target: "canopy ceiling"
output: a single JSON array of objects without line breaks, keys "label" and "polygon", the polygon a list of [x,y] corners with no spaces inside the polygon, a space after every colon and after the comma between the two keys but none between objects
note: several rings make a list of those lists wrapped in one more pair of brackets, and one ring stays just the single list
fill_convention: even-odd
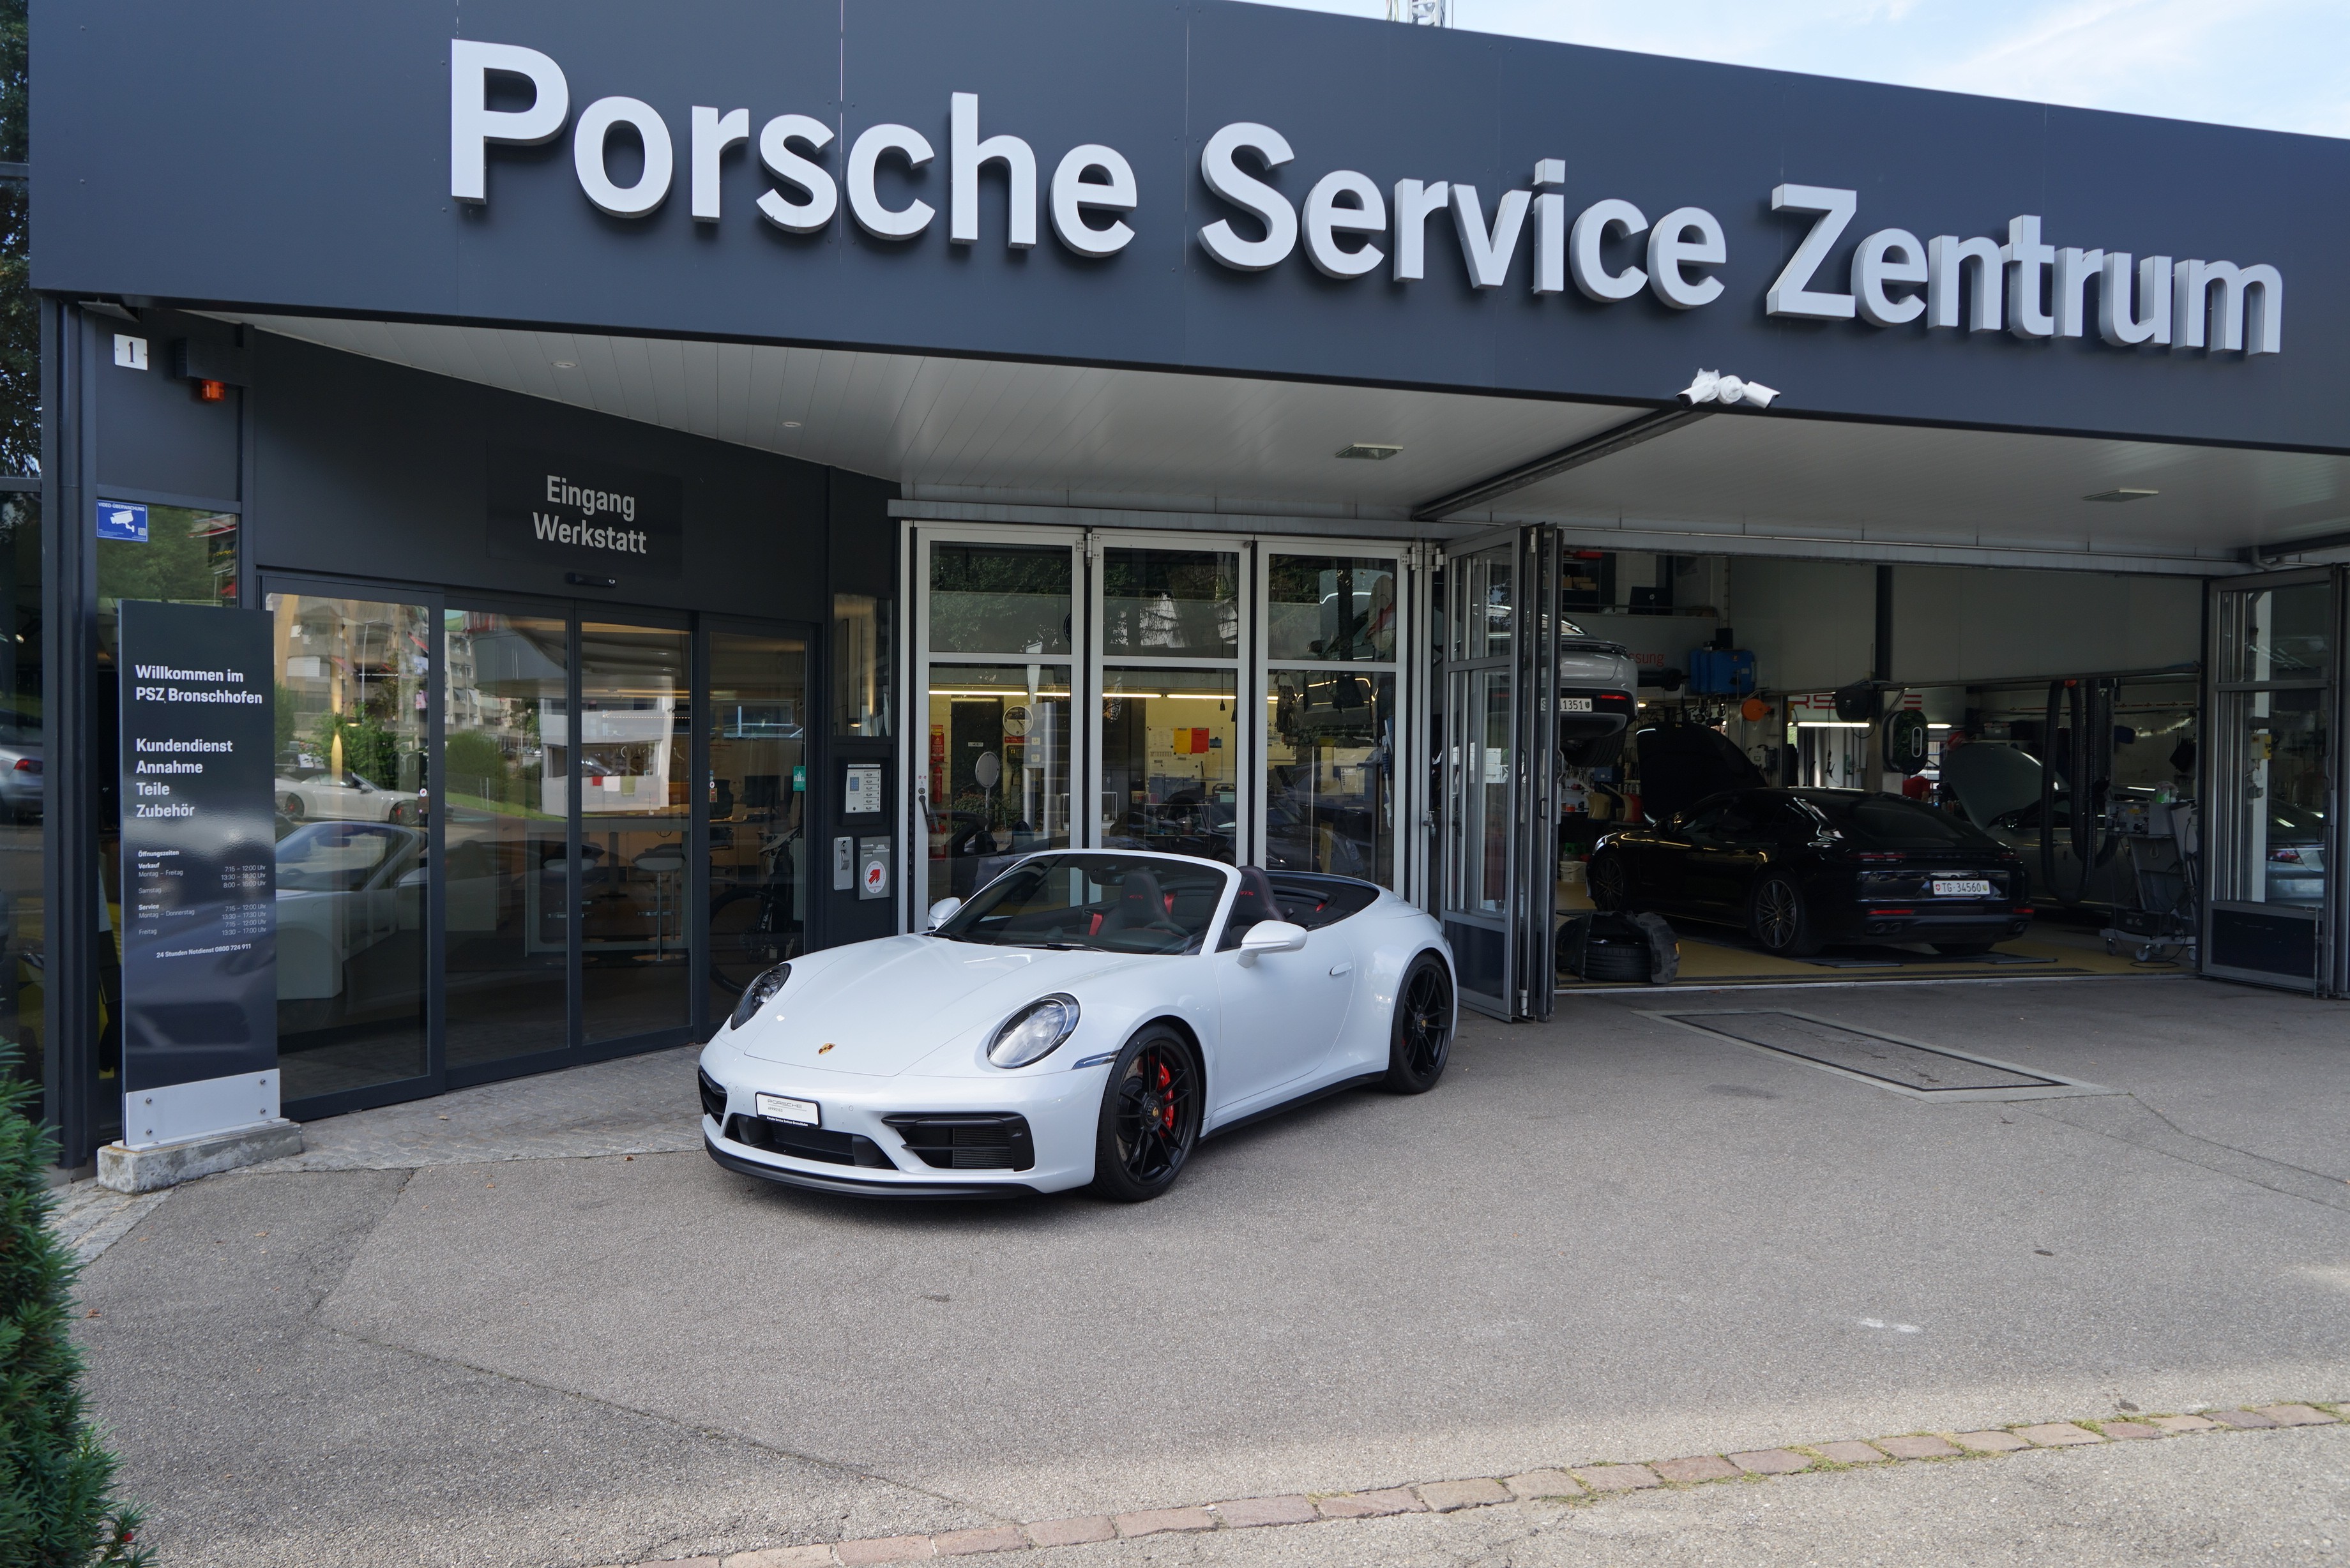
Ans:
[{"label": "canopy ceiling", "polygon": [[[2245,550],[2350,531],[2350,457],[1804,420],[1800,409],[1719,414],[1567,470],[1438,524],[1409,522],[1416,507],[1642,417],[1641,408],[1319,384],[774,346],[366,320],[244,315],[230,318],[329,347],[578,407],[884,477],[906,487],[900,510],[949,517],[1240,523],[1451,536],[1502,523],[1542,519],[1627,548],[1957,560],[2167,571],[2240,570]],[[1357,442],[1401,448],[1380,462],[1336,455]],[[2086,498],[2132,489],[2156,494],[2119,502]]]}]

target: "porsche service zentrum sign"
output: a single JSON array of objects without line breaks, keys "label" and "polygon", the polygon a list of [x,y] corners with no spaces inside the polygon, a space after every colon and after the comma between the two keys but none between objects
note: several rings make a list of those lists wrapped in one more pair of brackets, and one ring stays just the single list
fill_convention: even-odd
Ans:
[{"label": "porsche service zentrum sign", "polygon": [[[1618,195],[1569,203],[1568,160],[1529,146],[1527,184],[1488,192],[1463,181],[1337,168],[1317,175],[1300,205],[1264,177],[1296,159],[1291,142],[1272,125],[1241,120],[1216,129],[1199,151],[1198,174],[1226,210],[1196,225],[1198,245],[1226,269],[1260,273],[1302,262],[1339,283],[1384,274],[1399,285],[1426,280],[1431,248],[1455,243],[1472,287],[1497,291],[1518,275],[1536,296],[1568,292],[1607,306],[1646,295],[1675,311],[1704,310],[1722,298],[1730,247],[1723,223],[1703,205],[1676,205],[1656,216]],[[2095,338],[2119,349],[2162,348],[2251,356],[2278,354],[2282,347],[2284,281],[2278,266],[2054,244],[2039,214],[2012,215],[2002,237],[1879,228],[1859,239],[1845,269],[1825,266],[1861,215],[1856,189],[1788,182],[1769,191],[1769,208],[1807,226],[1762,297],[1767,316],[1966,334],[2004,331],[2022,339]],[[927,234],[942,215],[929,200],[884,194],[881,172],[917,177],[939,157],[931,140],[913,126],[885,121],[842,132],[804,111],[754,115],[749,107],[691,106],[681,145],[666,116],[638,97],[600,96],[572,115],[569,82],[555,57],[525,45],[450,40],[450,196],[480,208],[490,202],[492,149],[541,145],[570,132],[571,169],[587,202],[618,221],[650,219],[682,182],[695,223],[723,226],[722,162],[751,146],[772,185],[752,203],[759,220],[794,235],[821,233],[847,218],[875,241],[901,244]],[[981,244],[982,180],[1000,174],[1006,192],[1003,244],[1017,251],[1038,245],[1040,204],[1055,242],[1075,256],[1103,262],[1128,247],[1142,195],[1134,162],[1114,146],[1086,141],[1045,158],[1017,134],[983,135],[979,93],[949,94],[944,218],[951,244]],[[493,108],[493,80],[527,83],[528,107]]]}]

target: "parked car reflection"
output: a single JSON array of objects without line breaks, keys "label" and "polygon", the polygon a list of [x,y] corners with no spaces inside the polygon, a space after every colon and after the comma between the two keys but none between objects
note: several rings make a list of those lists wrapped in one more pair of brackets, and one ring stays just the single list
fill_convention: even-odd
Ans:
[{"label": "parked car reflection", "polygon": [[328,819],[414,824],[421,816],[418,797],[408,792],[383,788],[352,771],[336,774],[327,769],[296,769],[277,774],[274,782],[279,813],[294,820]]},{"label": "parked car reflection", "polygon": [[411,1009],[417,1002],[423,924],[426,835],[417,828],[389,823],[328,821],[296,825],[276,842],[277,971],[281,1033],[298,1033],[385,1008]]}]

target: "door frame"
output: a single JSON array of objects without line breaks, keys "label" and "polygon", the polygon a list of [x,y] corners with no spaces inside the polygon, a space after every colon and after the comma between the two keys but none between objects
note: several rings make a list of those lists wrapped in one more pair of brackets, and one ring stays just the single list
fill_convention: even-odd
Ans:
[{"label": "door frame", "polygon": [[[1071,723],[1072,848],[1099,846],[1102,568],[1105,549],[1156,547],[1236,551],[1243,575],[1237,690],[1247,714],[1236,727],[1240,864],[1261,863],[1264,841],[1263,710],[1270,685],[1264,633],[1269,559],[1272,555],[1347,555],[1392,559],[1398,591],[1397,731],[1391,756],[1395,846],[1388,875],[1397,894],[1427,909],[1435,898],[1428,838],[1435,822],[1423,772],[1408,759],[1424,754],[1431,704],[1422,660],[1435,615],[1430,592],[1434,550],[1413,541],[1337,535],[1049,524],[971,523],[908,517],[900,521],[903,679],[898,691],[898,774],[904,808],[901,826],[899,930],[919,930],[926,916],[930,625],[930,548],[939,543],[1065,545],[1074,552],[1071,701],[1085,715]],[[951,660],[986,661],[980,656],[950,655]],[[1190,660],[1204,669],[1220,660]]]}]

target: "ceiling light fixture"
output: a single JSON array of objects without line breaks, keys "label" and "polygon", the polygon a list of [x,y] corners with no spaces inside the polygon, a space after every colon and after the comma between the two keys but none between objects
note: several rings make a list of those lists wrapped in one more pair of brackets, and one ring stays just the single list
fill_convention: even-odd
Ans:
[{"label": "ceiling light fixture", "polygon": [[782,428],[789,430],[795,430],[802,427],[802,421],[795,420],[782,421]]},{"label": "ceiling light fixture", "polygon": [[2100,503],[2124,503],[2153,497],[2159,493],[2158,490],[2147,488],[2119,488],[2084,496],[2084,501]]},{"label": "ceiling light fixture", "polygon": [[1377,461],[1383,461],[1398,455],[1402,450],[1401,445],[1383,443],[1356,442],[1339,449],[1335,455],[1338,458]]},{"label": "ceiling light fixture", "polygon": [[565,359],[551,361],[553,368],[560,369],[573,369],[577,368],[577,361]]}]

